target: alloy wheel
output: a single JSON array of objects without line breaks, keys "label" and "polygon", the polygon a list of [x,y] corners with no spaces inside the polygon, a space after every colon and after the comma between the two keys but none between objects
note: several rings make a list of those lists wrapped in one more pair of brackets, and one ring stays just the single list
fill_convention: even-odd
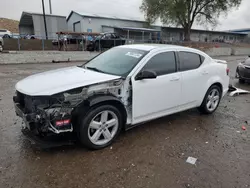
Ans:
[{"label": "alloy wheel", "polygon": [[89,139],[93,144],[98,145],[102,145],[106,144],[112,140],[118,131],[119,123],[117,115],[113,112],[108,110],[106,110],[97,114],[90,122],[88,129],[88,135]]},{"label": "alloy wheel", "polygon": [[207,108],[210,112],[214,111],[217,107],[219,103],[220,99],[220,94],[218,90],[216,89],[212,89],[209,94],[207,98],[207,102],[206,104]]}]

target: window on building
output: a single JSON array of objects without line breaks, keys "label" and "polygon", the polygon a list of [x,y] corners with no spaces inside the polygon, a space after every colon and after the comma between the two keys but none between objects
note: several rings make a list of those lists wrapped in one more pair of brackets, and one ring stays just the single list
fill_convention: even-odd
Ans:
[{"label": "window on building", "polygon": [[179,52],[180,66],[180,70],[183,71],[191,70],[196,69],[202,64],[205,59],[204,57],[199,55],[199,54],[188,52]]},{"label": "window on building", "polygon": [[155,71],[157,74],[159,76],[176,72],[176,61],[174,52],[165,52],[156,55],[150,59],[144,67],[143,70],[148,70]]}]

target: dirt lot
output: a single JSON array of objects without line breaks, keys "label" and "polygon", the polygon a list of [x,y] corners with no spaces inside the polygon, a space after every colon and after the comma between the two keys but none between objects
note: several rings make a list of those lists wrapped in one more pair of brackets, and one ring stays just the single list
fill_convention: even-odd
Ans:
[{"label": "dirt lot", "polygon": [[[208,188],[241,188],[250,187],[250,95],[243,95],[235,97],[225,97],[216,113],[210,116],[200,115],[196,109],[180,113],[147,123],[122,134],[111,147],[98,151],[89,151],[79,146],[64,147],[44,151],[34,149],[22,134],[20,130],[21,120],[15,116],[12,101],[12,97],[14,93],[14,86],[17,81],[31,74],[65,66],[70,66],[73,64],[29,64],[27,65],[0,65],[0,72],[0,184],[0,188],[35,188],[39,187],[50,188],[87,188],[91,187],[134,188],[140,187],[147,188]],[[233,78],[237,61],[245,57],[225,57],[221,59],[228,59],[233,83],[238,83]],[[196,165],[187,164],[186,159],[190,156],[198,158]],[[250,84],[245,84],[240,87],[250,90]],[[246,132],[241,129],[242,125],[246,125]]]}]

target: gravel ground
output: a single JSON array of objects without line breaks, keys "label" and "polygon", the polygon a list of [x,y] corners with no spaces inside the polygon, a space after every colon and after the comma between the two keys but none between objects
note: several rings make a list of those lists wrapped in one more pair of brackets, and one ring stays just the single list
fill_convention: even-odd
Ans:
[{"label": "gravel ground", "polygon": [[[215,114],[207,116],[199,114],[196,109],[169,116],[144,124],[122,134],[111,147],[98,151],[90,151],[77,145],[73,146],[47,150],[38,150],[33,148],[20,131],[21,119],[15,116],[12,101],[12,97],[14,93],[14,86],[17,81],[31,74],[60,67],[70,66],[75,64],[25,64],[21,65],[0,65],[0,178],[0,188],[25,188],[29,187],[38,188],[70,188],[108,187],[113,188],[135,188],[139,187],[148,188],[217,188],[237,188],[250,187],[250,115],[250,95],[242,95],[235,97],[225,97]],[[237,61],[246,57],[223,57],[228,60],[231,71],[231,82],[242,88],[250,90],[250,84],[239,85],[233,78]],[[196,165],[187,164],[186,160],[189,156],[198,158]],[[242,125],[246,125],[246,132],[241,129]]]}]

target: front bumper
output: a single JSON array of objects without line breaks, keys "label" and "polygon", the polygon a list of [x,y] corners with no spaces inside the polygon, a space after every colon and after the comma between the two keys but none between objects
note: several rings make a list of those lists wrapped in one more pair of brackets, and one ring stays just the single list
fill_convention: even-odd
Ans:
[{"label": "front bumper", "polygon": [[[22,126],[22,132],[29,141],[33,144],[40,148],[44,149],[66,145],[70,145],[74,144],[76,140],[74,138],[73,134],[70,134],[73,131],[72,124],[70,129],[57,130],[49,121],[39,121],[38,115],[36,114],[25,114],[24,111],[19,103],[14,103],[14,106],[16,114],[23,119],[24,124]],[[41,132],[41,127],[43,127],[43,132]],[[67,135],[66,132],[69,133]],[[46,129],[47,126],[47,131]]]}]

